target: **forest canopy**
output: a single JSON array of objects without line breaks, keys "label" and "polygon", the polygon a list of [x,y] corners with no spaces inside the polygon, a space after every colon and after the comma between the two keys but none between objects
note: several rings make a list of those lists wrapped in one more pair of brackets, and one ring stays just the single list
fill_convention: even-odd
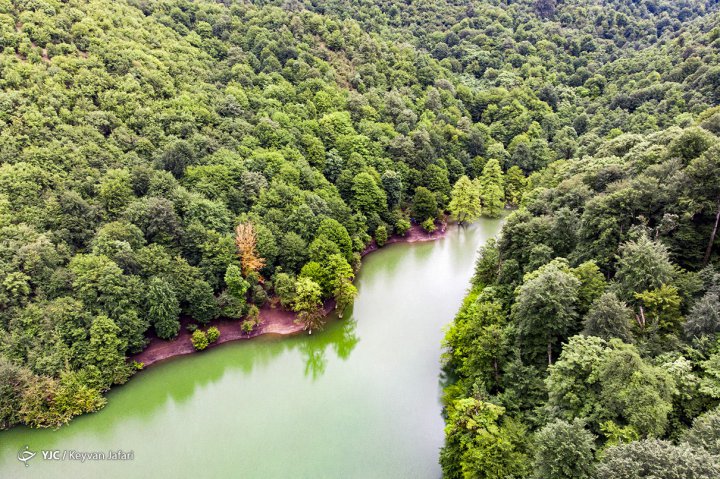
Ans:
[{"label": "forest canopy", "polygon": [[[440,459],[446,477],[631,477],[638,464],[693,470],[698,477],[717,477],[717,409],[720,399],[720,275],[716,242],[720,210],[720,30],[716,2],[655,0],[381,1],[0,0],[0,429],[20,424],[52,428],[105,405],[104,391],[127,380],[138,366],[127,359],[145,348],[150,337],[176,338],[183,316],[202,328],[219,318],[235,319],[248,331],[257,326],[258,309],[270,303],[295,312],[309,330],[320,326],[322,302],[335,298],[342,309],[356,294],[352,281],[366,247],[420,226],[432,231],[446,216],[462,224],[512,208],[499,239],[482,248],[470,291],[446,337],[444,365],[454,380],[445,389],[447,440]],[[209,342],[202,330],[192,344],[202,350]]]}]

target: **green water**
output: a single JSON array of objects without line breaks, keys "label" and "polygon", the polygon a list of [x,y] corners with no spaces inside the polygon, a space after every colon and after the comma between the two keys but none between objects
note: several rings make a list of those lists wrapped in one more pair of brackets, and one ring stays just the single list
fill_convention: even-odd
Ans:
[{"label": "green water", "polygon": [[[438,451],[444,441],[440,402],[440,344],[444,327],[453,317],[466,291],[478,247],[500,230],[500,220],[484,220],[463,230],[453,226],[447,238],[436,242],[392,245],[366,257],[357,279],[359,294],[353,309],[343,320],[333,321],[323,332],[289,338],[267,338],[226,344],[207,352],[171,360],[142,372],[109,394],[107,407],[97,413],[82,417],[56,431],[19,428],[0,433],[0,478],[84,478],[149,477],[198,478],[439,478]],[[112,449],[133,450],[133,461],[44,461],[41,450],[107,451]],[[16,457],[26,445],[38,454],[24,466]]]}]

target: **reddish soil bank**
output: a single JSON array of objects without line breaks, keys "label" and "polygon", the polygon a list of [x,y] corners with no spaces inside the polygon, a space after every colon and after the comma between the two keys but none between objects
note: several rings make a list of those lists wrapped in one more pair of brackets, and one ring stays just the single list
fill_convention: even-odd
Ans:
[{"label": "reddish soil bank", "polygon": [[[261,326],[249,334],[241,330],[242,320],[221,319],[210,323],[220,330],[220,336],[217,342],[209,345],[208,349],[226,342],[244,339],[249,339],[266,334],[290,335],[299,333],[303,331],[303,326],[295,322],[295,314],[266,304],[260,310]],[[181,328],[177,337],[173,340],[164,340],[153,335],[147,348],[140,353],[129,358],[132,361],[137,361],[147,367],[160,361],[174,357],[189,354],[196,352],[191,342],[191,334],[185,327],[192,322],[191,318],[184,316],[181,320]],[[325,303],[323,315],[327,316],[331,313],[336,303],[332,300]]]},{"label": "reddish soil bank", "polygon": [[[409,243],[431,241],[445,237],[448,230],[448,223],[444,221],[439,224],[435,232],[431,233],[426,232],[420,225],[414,224],[411,227],[407,232],[405,236],[394,235],[387,239],[386,244],[401,243]],[[363,257],[370,253],[379,249],[374,240],[362,251],[361,256]]]},{"label": "reddish soil bank", "polygon": [[[217,342],[210,345],[208,349],[230,341],[249,339],[265,334],[288,335],[298,334],[303,331],[303,327],[295,322],[296,314],[267,304],[260,309],[261,326],[249,334],[244,333],[240,328],[242,321],[238,320],[221,319],[210,324],[220,330],[220,336]],[[186,327],[192,320],[188,317],[182,317],[181,322],[181,327],[178,337],[170,341],[161,339],[153,335],[147,348],[140,353],[129,358],[130,361],[136,361],[143,364],[145,368],[151,365],[169,358],[190,354],[196,352],[190,340],[191,334]],[[395,235],[389,238],[386,244],[406,242],[410,243],[415,242],[433,241],[444,237],[447,233],[447,222],[442,222],[434,233],[426,233],[420,225],[412,225],[404,237]],[[325,303],[323,315],[328,316],[335,307],[335,303],[333,299]],[[370,253],[379,249],[374,241],[361,253],[363,257]]]}]

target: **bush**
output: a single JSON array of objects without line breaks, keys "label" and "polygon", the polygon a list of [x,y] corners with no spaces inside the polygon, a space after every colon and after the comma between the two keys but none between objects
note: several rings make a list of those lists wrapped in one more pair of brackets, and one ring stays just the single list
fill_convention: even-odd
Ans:
[{"label": "bush", "polygon": [[217,327],[212,326],[214,327],[209,327],[206,333],[208,342],[210,343],[214,343],[218,340],[220,336],[220,332]]},{"label": "bush", "polygon": [[241,325],[241,331],[247,334],[249,334],[255,330],[261,323],[260,317],[259,310],[256,305],[251,305],[248,311],[247,316]]},{"label": "bush", "polygon": [[435,231],[436,227],[435,222],[433,218],[429,218],[423,222],[421,226],[426,232],[431,233]]},{"label": "bush", "polygon": [[395,230],[397,234],[404,237],[411,227],[410,223],[407,219],[403,218],[398,220],[395,226]]},{"label": "bush", "polygon": [[199,351],[203,350],[208,347],[208,343],[209,344],[207,335],[204,331],[198,329],[198,330],[194,331],[192,335],[191,340],[194,348]]},{"label": "bush", "polygon": [[384,225],[380,225],[377,229],[375,233],[375,239],[378,246],[379,247],[381,247],[385,245],[387,241],[388,237],[387,229]]},{"label": "bush", "polygon": [[252,320],[248,319],[246,319],[241,325],[241,331],[244,333],[248,334],[252,333],[256,326],[256,322]]},{"label": "bush", "polygon": [[255,285],[252,289],[252,300],[254,304],[259,307],[263,305],[267,302],[268,298],[267,292],[263,288],[261,285]]}]

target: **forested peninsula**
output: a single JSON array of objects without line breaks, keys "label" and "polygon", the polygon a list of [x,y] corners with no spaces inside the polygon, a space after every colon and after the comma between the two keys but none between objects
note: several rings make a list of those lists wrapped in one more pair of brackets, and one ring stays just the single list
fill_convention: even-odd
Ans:
[{"label": "forested peninsula", "polygon": [[348,0],[0,0],[0,430],[15,426],[58,427],[78,415],[103,408],[107,389],[126,382],[141,365],[130,361],[154,339],[173,340],[186,327],[197,350],[218,339],[217,322],[233,322],[247,336],[260,329],[262,307],[292,312],[305,330],[323,328],[323,304],[334,301],[340,314],[352,303],[362,252],[419,228],[432,233],[448,216],[461,227],[483,216],[498,217],[510,209],[499,237],[481,249],[468,295],[444,341],[446,443],[439,458],[447,478],[720,478],[720,253],[717,241],[720,218],[720,14],[715,0],[352,1]]}]

